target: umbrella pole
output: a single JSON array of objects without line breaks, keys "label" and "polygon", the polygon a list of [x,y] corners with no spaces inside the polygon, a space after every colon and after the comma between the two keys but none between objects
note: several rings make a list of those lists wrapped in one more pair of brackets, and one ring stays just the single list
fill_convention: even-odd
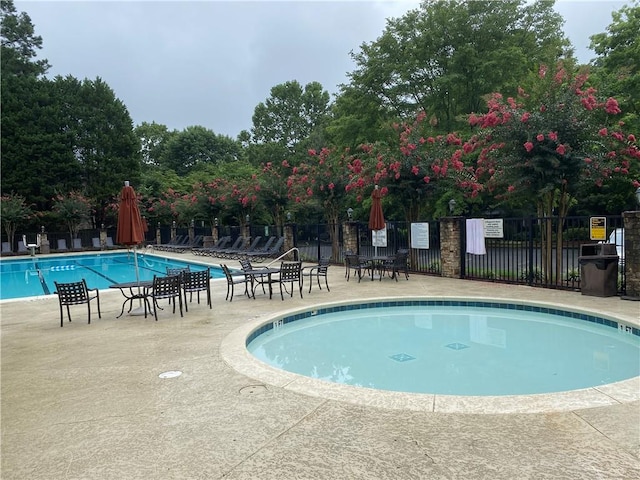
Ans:
[{"label": "umbrella pole", "polygon": [[[146,306],[142,306],[143,297],[140,285],[139,268],[138,263],[137,250],[137,246],[134,246],[134,261],[138,293],[139,307],[136,309],[130,312],[130,316],[135,316],[144,315]],[[151,306],[147,313],[153,313],[153,306]]]},{"label": "umbrella pole", "polygon": [[[140,296],[141,294],[140,284],[139,271],[137,252],[137,246],[134,246],[134,261],[136,277],[136,281],[138,288],[138,295]],[[141,298],[139,298],[139,307],[143,306],[142,305],[142,302]]]}]

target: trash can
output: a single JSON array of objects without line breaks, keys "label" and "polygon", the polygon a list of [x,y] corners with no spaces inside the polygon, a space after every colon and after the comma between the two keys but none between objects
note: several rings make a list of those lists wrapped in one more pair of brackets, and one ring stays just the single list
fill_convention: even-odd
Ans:
[{"label": "trash can", "polygon": [[582,295],[605,297],[613,296],[617,295],[618,268],[619,255],[618,257],[615,244],[605,243],[595,244],[581,245],[580,254],[578,258],[581,271],[581,291]]}]

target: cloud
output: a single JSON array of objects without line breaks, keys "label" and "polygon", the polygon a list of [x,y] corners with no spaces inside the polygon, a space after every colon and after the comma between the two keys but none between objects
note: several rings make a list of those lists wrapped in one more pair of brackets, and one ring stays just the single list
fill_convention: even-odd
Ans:
[{"label": "cloud", "polygon": [[[127,106],[135,124],[154,121],[179,130],[191,125],[201,125],[217,133],[236,137],[241,130],[251,128],[253,110],[258,103],[267,99],[273,86],[292,80],[305,84],[316,80],[332,94],[337,93],[339,84],[347,82],[346,74],[355,68],[348,52],[357,50],[362,43],[373,41],[382,34],[388,17],[399,17],[420,3],[413,1],[282,1],[104,2],[15,1],[16,10],[28,12],[44,45],[41,55],[52,65],[49,75],[71,75],[79,79],[101,77]],[[592,7],[608,12],[619,9],[624,3],[600,1],[585,9],[577,2],[558,2],[567,11],[561,12],[567,20],[566,30],[576,47],[581,61],[589,61],[580,55],[588,36],[603,31],[611,15],[595,14]]]}]

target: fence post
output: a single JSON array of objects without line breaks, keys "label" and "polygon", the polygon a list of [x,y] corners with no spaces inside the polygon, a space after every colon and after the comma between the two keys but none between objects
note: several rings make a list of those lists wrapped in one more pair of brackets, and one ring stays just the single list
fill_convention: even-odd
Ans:
[{"label": "fence post", "polygon": [[464,217],[446,217],[441,219],[440,238],[441,274],[443,277],[454,278],[461,278],[462,270],[461,266],[462,260],[462,255],[466,254],[462,250],[461,223]]},{"label": "fence post", "polygon": [[622,213],[624,228],[624,266],[626,274],[626,294],[622,298],[626,300],[640,300],[640,211],[628,211]]},{"label": "fence post", "polygon": [[354,253],[358,253],[358,226],[357,222],[352,221],[348,221],[343,223],[343,238],[344,250],[350,251]]},{"label": "fence post", "polygon": [[[284,226],[284,252],[288,251],[296,246],[296,225],[293,223],[286,223]],[[299,260],[297,252],[293,251],[293,260]]]}]

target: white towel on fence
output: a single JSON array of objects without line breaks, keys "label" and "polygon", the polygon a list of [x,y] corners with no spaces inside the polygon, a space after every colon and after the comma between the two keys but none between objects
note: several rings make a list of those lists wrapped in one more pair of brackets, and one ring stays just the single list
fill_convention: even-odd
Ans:
[{"label": "white towel on fence", "polygon": [[477,219],[466,219],[466,249],[467,253],[479,255],[485,255],[486,253],[484,231],[484,219],[481,218]]}]

